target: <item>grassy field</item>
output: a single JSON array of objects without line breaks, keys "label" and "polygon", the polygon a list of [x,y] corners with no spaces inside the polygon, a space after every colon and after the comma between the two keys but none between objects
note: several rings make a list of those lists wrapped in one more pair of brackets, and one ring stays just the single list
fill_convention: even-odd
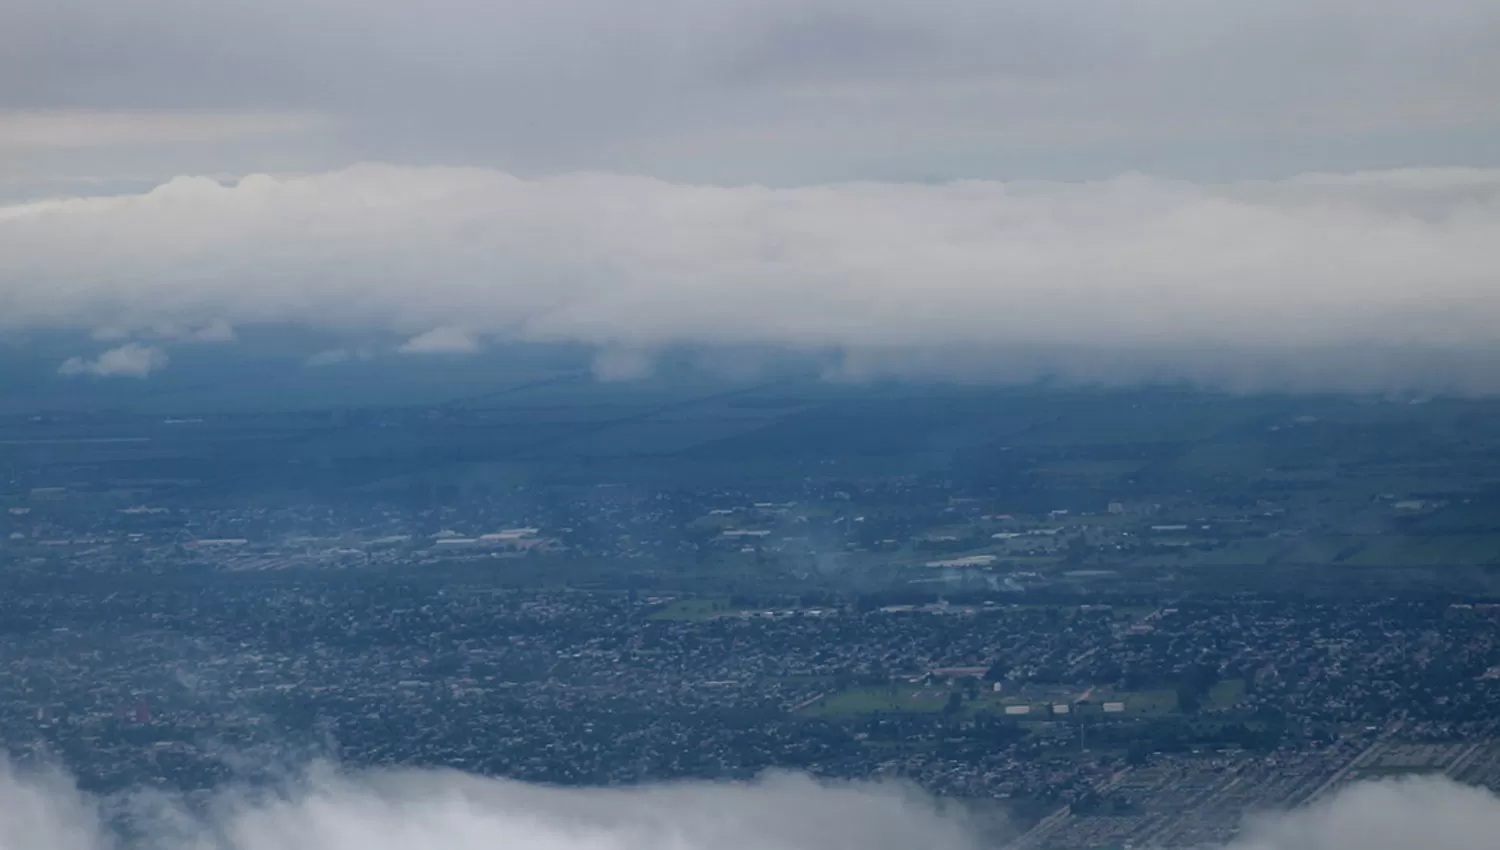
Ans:
[{"label": "grassy field", "polygon": [[1280,563],[1317,565],[1338,563],[1355,566],[1404,567],[1479,566],[1500,563],[1500,535],[1486,534],[1463,534],[1420,536],[1388,534],[1363,536],[1331,535],[1297,538],[1270,559],[1245,563],[1267,563],[1273,560]]},{"label": "grassy field", "polygon": [[673,601],[660,610],[652,613],[649,619],[660,620],[697,621],[712,619],[738,610],[729,604],[727,598],[694,598]]},{"label": "grassy field", "polygon": [[1230,679],[1218,682],[1210,690],[1204,704],[1206,708],[1213,710],[1228,709],[1238,704],[1244,697],[1246,693],[1246,682],[1241,679]]},{"label": "grassy field", "polygon": [[1094,701],[1101,704],[1105,702],[1119,701],[1125,704],[1125,714],[1140,716],[1159,716],[1174,713],[1178,710],[1178,699],[1176,691],[1165,689],[1121,692],[1106,691],[1102,695],[1096,691]]},{"label": "grassy field", "polygon": [[1171,552],[1143,555],[1131,562],[1136,566],[1216,567],[1221,566],[1261,566],[1272,562],[1292,545],[1286,540],[1277,538],[1260,538],[1232,542],[1219,548],[1204,550],[1187,547]]},{"label": "grassy field", "polygon": [[1369,542],[1369,538],[1337,535],[1320,536],[1297,538],[1290,548],[1278,556],[1277,560],[1284,563],[1317,565],[1342,562],[1357,553]]},{"label": "grassy field", "polygon": [[1058,411],[1059,416],[1044,427],[1028,431],[1015,441],[1019,445],[1044,446],[1134,445],[1200,442],[1278,410],[1283,403],[1249,398],[1235,399],[1219,396],[1193,396],[1168,392],[1152,395],[1130,405],[1111,407],[1108,416],[1100,416],[1097,399],[1086,395],[1048,401],[1047,407]]},{"label": "grassy field", "polygon": [[1371,541],[1345,561],[1350,564],[1389,566],[1485,565],[1500,562],[1500,535],[1446,535],[1427,537],[1382,537]]},{"label": "grassy field", "polygon": [[854,688],[828,696],[805,709],[804,713],[816,716],[853,716],[883,712],[932,712],[941,710],[948,702],[947,689],[927,688],[909,684],[896,686]]},{"label": "grassy field", "polygon": [[1275,538],[1259,538],[1232,542],[1228,546],[1204,552],[1194,552],[1191,557],[1193,565],[1223,565],[1227,566],[1242,565],[1261,565],[1269,563],[1287,548],[1286,541]]}]

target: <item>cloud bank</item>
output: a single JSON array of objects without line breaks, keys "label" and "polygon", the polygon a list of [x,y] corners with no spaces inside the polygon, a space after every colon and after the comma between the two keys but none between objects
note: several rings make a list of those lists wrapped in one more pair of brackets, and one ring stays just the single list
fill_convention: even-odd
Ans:
[{"label": "cloud bank", "polygon": [[[697,782],[618,789],[547,788],[447,771],[342,772],[325,766],[280,789],[225,791],[197,809],[159,791],[102,799],[80,793],[59,773],[20,773],[0,761],[0,850],[365,850],[441,847],[453,850],[660,850],[911,850],[976,850],[1003,845],[995,825],[897,784],[827,784],[787,773],[744,784]],[[1357,785],[1316,806],[1256,818],[1226,850],[1489,850],[1500,827],[1500,797],[1436,778]],[[136,840],[123,842],[107,824],[108,815],[129,815]]]},{"label": "cloud bank", "polygon": [[974,377],[1048,374],[1113,380],[1178,379],[1338,388],[1375,380],[1497,390],[1500,328],[1500,171],[1452,169],[1305,176],[1278,181],[1201,184],[1131,175],[1100,182],[855,183],[784,189],[683,184],[635,176],[589,173],[530,180],[493,170],[367,166],[304,176],[248,176],[231,185],[185,176],[143,194],[51,200],[0,207],[0,328],[220,328],[263,322],[403,335],[407,351],[467,351],[486,339],[589,343],[634,373],[644,355],[673,346],[755,346],[841,353],[846,374],[969,372]]}]

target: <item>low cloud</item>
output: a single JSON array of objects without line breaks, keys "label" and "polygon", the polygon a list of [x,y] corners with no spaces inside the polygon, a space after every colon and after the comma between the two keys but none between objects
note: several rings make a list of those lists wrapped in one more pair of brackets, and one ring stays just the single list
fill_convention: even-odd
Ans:
[{"label": "low cloud", "polygon": [[441,327],[413,336],[397,348],[398,352],[406,354],[471,354],[480,351],[480,344],[471,334],[453,327]]},{"label": "low cloud", "polygon": [[94,359],[88,359],[76,356],[68,359],[58,369],[59,374],[70,376],[87,375],[98,377],[120,377],[143,378],[164,367],[168,361],[168,355],[159,348],[133,343],[128,343],[104,352]]},{"label": "low cloud", "polygon": [[119,846],[99,820],[104,807],[135,814],[143,848],[181,850],[211,846],[223,850],[374,850],[441,847],[451,850],[491,850],[496,847],[532,850],[814,850],[978,850],[981,846],[971,820],[942,810],[936,802],[900,785],[822,784],[802,777],[778,776],[742,784],[690,783],[623,789],[556,789],[442,771],[389,771],[350,774],[323,769],[275,793],[223,792],[208,808],[209,816],[197,815],[159,795],[103,801],[80,794],[56,773],[25,775],[0,765],[0,848],[7,850],[109,850]]},{"label": "low cloud", "polygon": [[[609,789],[543,787],[446,771],[387,770],[351,773],[324,766],[274,789],[220,791],[206,806],[192,808],[162,792],[128,794],[102,799],[78,792],[60,772],[19,772],[0,759],[0,848],[7,850],[114,850],[125,846],[105,824],[105,813],[129,813],[137,839],[128,845],[161,850],[379,850],[418,847],[483,850],[500,847],[534,850],[791,850],[969,850],[1005,846],[1004,825],[899,784],[827,783],[785,773],[746,783],[697,782]],[[1441,779],[1411,779],[1358,785],[1306,809],[1255,818],[1225,850],[1487,850],[1500,828],[1500,797]]]},{"label": "low cloud", "polygon": [[1240,839],[1234,842],[1228,850],[1470,850],[1492,849],[1500,832],[1500,799],[1486,789],[1463,786],[1439,778],[1358,784],[1323,803],[1295,812],[1263,817],[1251,823]]},{"label": "low cloud", "polygon": [[250,176],[230,186],[204,178],[180,178],[145,194],[34,202],[0,208],[0,325],[7,329],[192,327],[276,323],[407,336],[404,352],[473,352],[480,338],[584,343],[601,349],[601,373],[635,373],[651,352],[674,346],[749,347],[838,354],[840,376],[904,373],[1021,380],[1043,374],[1090,380],[1188,380],[1237,386],[1284,385],[1313,389],[1430,388],[1500,391],[1500,302],[1495,275],[1500,239],[1500,170],[1413,170],[1207,185],[1133,175],[1093,183],[994,182],[845,184],[783,189],[682,184],[626,175],[582,174],[530,180],[486,169],[407,168],[373,165],[299,177]]},{"label": "low cloud", "polygon": [[609,347],[600,350],[593,359],[592,368],[594,376],[600,381],[625,381],[643,378],[650,375],[654,369],[650,356],[646,352],[636,349]]}]

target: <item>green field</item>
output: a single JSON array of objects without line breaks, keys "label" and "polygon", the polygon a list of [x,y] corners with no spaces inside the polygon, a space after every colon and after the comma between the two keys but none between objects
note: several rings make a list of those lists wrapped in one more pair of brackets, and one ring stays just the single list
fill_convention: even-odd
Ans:
[{"label": "green field", "polygon": [[1481,565],[1500,563],[1500,535],[1447,535],[1427,537],[1383,537],[1373,540],[1345,561],[1350,564],[1381,566],[1414,566]]},{"label": "green field", "polygon": [[1178,697],[1175,690],[1162,689],[1156,690],[1126,691],[1122,692],[1108,691],[1096,691],[1091,700],[1098,706],[1106,702],[1118,701],[1124,703],[1125,714],[1140,716],[1157,716],[1175,713],[1178,709]]},{"label": "green field", "polygon": [[824,698],[805,709],[804,713],[815,716],[853,716],[883,712],[930,712],[939,711],[946,705],[949,698],[947,689],[925,688],[912,684],[896,686],[856,688],[840,692]]},{"label": "green field", "polygon": [[1207,550],[1185,547],[1169,552],[1143,555],[1131,562],[1134,566],[1145,566],[1210,567],[1223,566],[1261,566],[1276,560],[1291,544],[1284,538],[1258,538],[1235,541],[1221,547]]},{"label": "green field", "polygon": [[1205,708],[1212,710],[1221,710],[1231,708],[1239,703],[1245,697],[1247,686],[1243,679],[1228,679],[1216,683],[1209,691],[1207,698],[1204,702]]},{"label": "green field", "polygon": [[660,620],[697,621],[712,619],[739,610],[729,604],[727,598],[693,598],[673,601],[661,609],[652,613],[649,619]]},{"label": "green field", "polygon": [[1329,535],[1323,536],[1293,538],[1291,547],[1278,556],[1277,560],[1284,563],[1318,565],[1342,562],[1357,553],[1369,542],[1368,538],[1361,537]]},{"label": "green field", "polygon": [[1245,554],[1265,554],[1276,544],[1283,548],[1268,558],[1236,560],[1230,548],[1221,553],[1199,553],[1194,558],[1195,563],[1235,563],[1262,564],[1272,562],[1309,565],[1344,564],[1353,566],[1398,567],[1482,566],[1500,563],[1500,535],[1487,534],[1417,535],[1385,534],[1381,535],[1321,535],[1278,541],[1252,541],[1245,544]]}]

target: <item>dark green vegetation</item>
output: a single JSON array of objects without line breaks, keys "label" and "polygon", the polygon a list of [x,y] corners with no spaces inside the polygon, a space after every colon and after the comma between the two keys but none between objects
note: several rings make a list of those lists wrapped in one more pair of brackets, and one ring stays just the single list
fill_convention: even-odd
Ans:
[{"label": "dark green vegetation", "polygon": [[[652,499],[656,525],[701,551],[692,559],[651,555],[638,571],[675,573],[675,586],[729,592],[858,578],[867,586],[936,581],[933,591],[993,587],[995,574],[1028,570],[1072,585],[1146,592],[1167,577],[1175,588],[1299,585],[1339,593],[1357,584],[1446,586],[1491,592],[1490,573],[1500,566],[1500,404],[1492,400],[1247,396],[1179,390],[833,384],[794,377],[736,382],[677,376],[625,383],[598,383],[569,360],[532,357],[487,370],[459,361],[434,368],[401,361],[386,403],[362,363],[330,366],[294,379],[275,410],[258,404],[276,387],[258,380],[136,385],[134,395],[105,386],[109,409],[64,404],[0,419],[0,503],[39,511],[111,510],[134,505],[262,507],[315,504],[378,505],[413,512],[482,500],[579,526],[550,506],[595,504],[633,512]],[[797,505],[766,540],[703,552],[701,543],[731,527],[704,515],[708,509],[758,500]],[[1059,528],[1061,545],[1026,549],[996,542],[1001,514],[1018,516],[1027,529]],[[619,566],[573,560],[563,569],[542,569],[555,581],[595,582],[620,573]],[[960,560],[960,573],[932,571],[924,565],[977,556],[994,561],[989,579]]]},{"label": "dark green vegetation", "polygon": [[706,620],[729,615],[740,609],[724,598],[692,598],[674,601],[654,612],[649,617],[654,620],[695,621]]},{"label": "dark green vegetation", "polygon": [[[1249,398],[1170,391],[1133,392],[835,385],[783,382],[735,385],[597,384],[583,375],[538,373],[435,404],[327,407],[313,403],[284,412],[210,412],[153,401],[154,411],[68,412],[12,417],[0,430],[0,442],[11,465],[103,465],[123,471],[147,463],[175,468],[205,483],[236,484],[249,499],[273,473],[284,473],[306,488],[343,482],[381,493],[413,480],[456,486],[504,486],[517,479],[556,481],[558,473],[590,483],[697,483],[711,471],[725,488],[800,471],[824,477],[940,473],[1043,509],[1074,501],[1086,504],[1197,486],[1240,498],[1294,491],[1318,501],[1355,494],[1475,494],[1495,478],[1482,459],[1500,446],[1499,405],[1487,402],[1434,402],[1422,405],[1310,398]],[[313,463],[311,471],[274,468],[250,475],[269,460],[286,467]],[[1472,522],[1489,527],[1482,511],[1470,509]]]}]

